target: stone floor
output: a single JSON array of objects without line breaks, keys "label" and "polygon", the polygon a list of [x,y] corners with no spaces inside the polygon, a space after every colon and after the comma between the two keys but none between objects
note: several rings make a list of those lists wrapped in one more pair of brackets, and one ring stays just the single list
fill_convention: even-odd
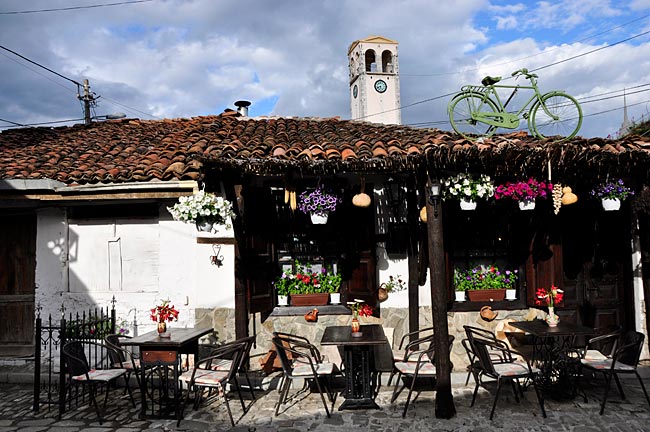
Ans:
[{"label": "stone floor", "polygon": [[[114,399],[106,409],[104,425],[98,424],[93,408],[85,406],[70,410],[58,421],[56,408],[42,409],[37,413],[32,411],[32,386],[27,383],[0,383],[0,431],[58,432],[93,431],[212,431],[225,430],[248,431],[329,431],[359,429],[377,431],[489,431],[493,430],[520,431],[650,431],[650,411],[636,379],[622,379],[628,400],[622,401],[616,390],[612,391],[604,416],[599,415],[599,402],[602,392],[602,380],[586,387],[588,402],[579,397],[574,400],[561,402],[546,399],[547,418],[543,419],[533,390],[526,391],[524,400],[517,404],[509,387],[502,390],[494,420],[488,420],[493,397],[492,389],[481,389],[475,407],[469,407],[474,383],[464,387],[464,374],[453,374],[453,394],[457,415],[449,420],[436,419],[434,412],[434,391],[422,391],[410,407],[405,420],[401,416],[406,394],[401,395],[395,403],[390,403],[392,389],[382,385],[377,400],[381,410],[337,411],[343,397],[337,397],[331,419],[327,418],[318,393],[298,393],[292,402],[284,408],[279,416],[274,416],[274,406],[279,394],[273,388],[258,392],[258,399],[252,403],[249,411],[244,415],[236,395],[232,395],[231,407],[238,422],[235,429],[231,428],[225,407],[221,401],[216,401],[195,411],[188,407],[179,428],[174,420],[138,419],[138,409],[134,408],[119,389],[113,390]],[[273,387],[268,378],[263,387]],[[644,371],[644,377],[650,376],[650,371]],[[294,393],[300,390],[299,386],[292,389]]]}]

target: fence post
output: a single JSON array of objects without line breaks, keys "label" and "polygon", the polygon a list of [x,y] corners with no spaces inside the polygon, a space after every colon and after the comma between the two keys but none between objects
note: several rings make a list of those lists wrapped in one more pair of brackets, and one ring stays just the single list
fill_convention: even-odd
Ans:
[{"label": "fence post", "polygon": [[65,411],[66,383],[65,377],[66,373],[65,359],[63,353],[63,348],[66,342],[67,335],[66,332],[66,321],[64,311],[62,311],[61,325],[60,329],[59,338],[60,343],[59,348],[59,354],[60,360],[59,369],[59,420]]},{"label": "fence post", "polygon": [[39,304],[36,309],[37,313],[37,316],[35,324],[35,355],[34,382],[33,393],[34,391],[33,407],[33,411],[38,412],[40,407],[40,388],[41,366],[41,341],[42,321],[40,315],[41,306]]}]

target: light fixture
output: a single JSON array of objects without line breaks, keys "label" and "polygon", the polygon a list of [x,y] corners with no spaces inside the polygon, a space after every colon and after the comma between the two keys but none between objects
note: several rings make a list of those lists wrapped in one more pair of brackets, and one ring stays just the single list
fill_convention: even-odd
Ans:
[{"label": "light fixture", "polygon": [[402,183],[398,180],[392,177],[390,177],[384,184],[384,186],[388,202],[392,210],[393,216],[396,222],[400,222],[400,208],[404,203],[404,192]]},{"label": "light fixture", "polygon": [[437,179],[431,180],[429,188],[429,201],[433,207],[434,211],[434,217],[438,217],[438,205],[440,200],[441,192],[441,185]]}]

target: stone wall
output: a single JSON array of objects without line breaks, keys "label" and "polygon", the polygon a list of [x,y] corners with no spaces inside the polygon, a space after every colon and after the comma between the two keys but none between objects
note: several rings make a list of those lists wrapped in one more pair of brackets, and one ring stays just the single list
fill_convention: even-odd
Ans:
[{"label": "stone wall", "polygon": [[[303,316],[293,316],[269,317],[260,322],[260,316],[256,313],[254,322],[250,323],[249,334],[257,334],[256,345],[252,350],[252,359],[251,366],[255,369],[259,368],[259,361],[272,347],[271,339],[273,331],[278,331],[297,334],[305,337],[312,341],[334,362],[340,361],[337,350],[330,347],[320,347],[319,342],[326,327],[336,325],[350,325],[352,315],[319,315],[317,323],[306,322]],[[533,319],[538,316],[543,317],[544,313],[535,309],[524,309],[508,311],[500,310],[497,318],[490,322],[483,321],[478,312],[448,312],[449,333],[455,336],[455,341],[452,347],[451,358],[455,372],[464,371],[468,363],[467,356],[461,342],[465,335],[463,326],[468,325],[485,328],[494,331],[502,320],[518,321]],[[216,333],[214,341],[221,342],[235,339],[234,328],[235,311],[226,307],[216,309],[196,309],[197,326],[212,326]],[[382,324],[388,336],[392,335],[392,344],[396,349],[403,335],[408,332],[408,310],[404,308],[382,308],[382,318],[361,318],[362,325],[374,323]],[[432,322],[431,306],[420,307],[420,328],[430,327]]]}]

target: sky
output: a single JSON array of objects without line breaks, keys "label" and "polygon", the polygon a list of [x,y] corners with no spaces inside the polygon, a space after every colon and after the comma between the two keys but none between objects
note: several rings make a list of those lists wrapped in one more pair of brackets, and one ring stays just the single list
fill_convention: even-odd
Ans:
[{"label": "sky", "polygon": [[[99,97],[93,114],[99,116],[122,112],[131,118],[157,119],[219,114],[239,100],[251,100],[250,116],[351,117],[347,51],[351,42],[376,34],[398,41],[402,115],[402,124],[451,130],[445,110],[452,94],[466,84],[478,84],[485,75],[506,77],[521,67],[537,71],[540,91],[563,90],[580,100],[585,117],[579,135],[590,137],[616,136],[623,119],[623,95],[625,91],[629,120],[648,119],[650,104],[650,0],[562,0],[554,1],[440,0],[270,0],[139,0],[1,0],[0,5],[0,45],[69,79],[62,78],[0,48],[0,131],[16,126],[43,123],[54,126],[77,123],[84,117],[74,81],[89,80],[92,91]],[[29,12],[57,8],[70,8],[66,10]]]}]

